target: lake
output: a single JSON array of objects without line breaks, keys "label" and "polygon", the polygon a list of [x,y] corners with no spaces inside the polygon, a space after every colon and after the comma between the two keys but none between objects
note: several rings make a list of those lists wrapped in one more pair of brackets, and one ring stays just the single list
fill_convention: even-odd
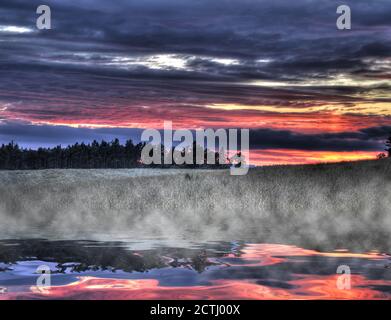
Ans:
[{"label": "lake", "polygon": [[[0,299],[391,299],[391,256],[385,253],[377,251],[361,252],[351,252],[343,248],[337,248],[328,252],[324,252],[292,245],[280,244],[255,243],[239,241],[222,241],[198,242],[182,240],[149,239],[135,240],[122,238],[115,241],[58,240],[30,239],[7,239],[0,241]],[[37,286],[37,280],[41,275],[36,272],[41,265],[50,268],[50,287]],[[339,288],[338,283],[343,276],[346,281],[347,273],[339,274],[336,269],[341,266],[348,267],[351,273],[350,288]]]}]

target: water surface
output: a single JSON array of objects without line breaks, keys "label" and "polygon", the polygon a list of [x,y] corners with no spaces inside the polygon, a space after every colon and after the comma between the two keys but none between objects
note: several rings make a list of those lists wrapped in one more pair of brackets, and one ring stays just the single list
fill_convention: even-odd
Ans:
[{"label": "water surface", "polygon": [[[53,241],[37,239],[13,240],[0,240],[0,299],[391,299],[391,260],[389,255],[378,251],[364,252],[351,252],[341,249],[328,252],[322,252],[290,245],[223,241],[214,242],[165,241],[161,239],[136,241],[128,240],[106,242],[100,241]],[[351,273],[351,289],[340,290],[337,286],[337,268],[342,265],[349,266]],[[37,287],[36,282],[39,275],[36,271],[40,265],[47,265],[51,271],[51,287],[45,288]]]}]

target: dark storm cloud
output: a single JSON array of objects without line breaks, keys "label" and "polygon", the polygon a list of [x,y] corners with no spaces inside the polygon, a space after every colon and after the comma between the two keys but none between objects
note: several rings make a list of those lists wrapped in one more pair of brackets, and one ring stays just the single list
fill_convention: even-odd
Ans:
[{"label": "dark storm cloud", "polygon": [[353,132],[330,133],[322,134],[302,134],[281,130],[281,131],[266,129],[256,129],[250,131],[250,147],[253,149],[294,149],[303,150],[326,151],[381,151],[384,147],[386,138],[391,134],[391,126],[381,126],[368,128]]},{"label": "dark storm cloud", "polygon": [[364,45],[358,50],[357,55],[359,57],[390,57],[391,55],[391,45],[388,43],[378,43],[375,42]]},{"label": "dark storm cloud", "polygon": [[[250,129],[250,149],[281,149],[302,150],[325,151],[381,151],[384,147],[385,140],[391,132],[391,126],[381,126],[363,129],[358,131],[322,134],[302,134],[284,130],[260,129]],[[61,145],[65,146],[77,142],[82,142],[89,143],[95,140],[99,141],[103,139],[110,141],[117,137],[122,143],[129,138],[136,142],[140,142],[142,130],[129,128],[100,128],[96,129],[86,128],[74,128],[65,126],[33,125],[27,123],[15,122],[5,122],[0,124],[0,143],[7,143],[13,140],[21,145],[35,148]]]},{"label": "dark storm cloud", "polygon": [[100,141],[103,140],[110,141],[117,138],[122,142],[131,139],[135,141],[139,141],[141,133],[141,129],[115,128],[101,128],[97,129],[83,128],[75,128],[66,126],[32,125],[28,123],[18,122],[7,122],[3,123],[0,123],[0,143],[7,143],[13,141],[25,147],[37,148],[38,147],[51,147],[59,145],[66,146],[78,142],[83,142],[88,143],[94,140]]},{"label": "dark storm cloud", "polygon": [[[366,84],[365,80],[389,80],[391,71],[387,60],[390,56],[391,5],[389,0],[378,0],[374,3],[364,0],[344,0],[352,9],[353,29],[349,31],[338,31],[335,25],[337,16],[336,9],[342,2],[335,0],[217,0],[155,0],[131,1],[81,0],[77,1],[45,0],[52,10],[53,30],[39,31],[35,29],[36,9],[43,2],[36,0],[0,0],[0,26],[17,26],[31,29],[30,33],[0,32],[0,142],[16,141],[24,146],[34,147],[72,144],[76,142],[118,138],[122,141],[131,138],[137,141],[140,135],[140,129],[110,128],[93,129],[31,124],[36,123],[88,123],[114,126],[137,123],[146,123],[168,119],[181,123],[201,125],[228,127],[227,122],[246,126],[246,121],[269,125],[262,115],[267,114],[272,125],[290,118],[303,119],[303,126],[309,122],[307,109],[314,106],[333,105],[344,115],[344,107],[351,111],[358,103],[391,102],[389,82]],[[354,120],[360,124],[346,123],[342,133],[308,134],[297,125],[294,131],[270,129],[251,129],[251,149],[288,149],[342,151],[377,151],[383,149],[384,139],[390,127],[375,127],[354,131],[359,127],[381,125],[386,116],[355,113]],[[228,111],[204,108],[214,104],[239,104],[251,106],[274,106],[276,111],[280,108],[297,108],[303,113],[287,114],[249,110]],[[342,74],[356,82],[330,86],[324,83]],[[253,85],[252,81],[282,82],[292,84],[287,86]],[[312,119],[319,117],[316,111]]]},{"label": "dark storm cloud", "polygon": [[[81,87],[86,78],[97,75],[103,77],[95,81],[93,90],[112,91],[115,98],[118,85],[115,78],[127,79],[130,93],[139,79],[151,79],[147,85],[141,81],[137,86],[145,85],[143,92],[152,92],[160,89],[160,79],[169,79],[174,83],[184,79],[192,81],[208,81],[210,101],[232,102],[221,95],[221,88],[218,82],[234,82],[252,80],[281,80],[302,81],[325,78],[341,73],[369,76],[374,73],[366,58],[383,57],[389,56],[390,5],[388,0],[378,0],[375,5],[369,6],[367,1],[345,1],[353,10],[353,30],[345,32],[336,30],[336,9],[341,1],[319,1],[301,0],[292,2],[287,0],[265,1],[254,0],[236,1],[223,0],[215,1],[182,1],[178,0],[114,1],[85,0],[76,2],[62,1],[45,1],[52,8],[53,31],[35,31],[35,10],[40,1],[3,0],[0,7],[1,25],[11,25],[32,28],[34,32],[26,34],[1,33],[0,73],[3,80],[0,86],[0,99],[17,99],[4,94],[17,86],[22,91],[38,91],[51,87],[50,93],[53,97],[61,93],[61,88],[51,86],[61,74],[62,87],[77,85]],[[152,69],[144,64],[129,64],[118,62],[118,58],[145,60],[146,55],[180,55],[185,62],[183,69],[168,67]],[[212,59],[235,59],[238,63],[222,64]],[[362,88],[351,85],[349,94],[362,93]],[[258,88],[250,86],[247,90],[249,95],[257,95]],[[192,90],[187,95],[202,100],[202,96]],[[314,93],[311,99],[318,99],[318,92],[327,93],[330,87]],[[176,92],[172,91],[168,93],[161,92],[162,99]],[[385,71],[377,70],[377,75],[383,75]],[[280,98],[288,103],[288,99]]]}]

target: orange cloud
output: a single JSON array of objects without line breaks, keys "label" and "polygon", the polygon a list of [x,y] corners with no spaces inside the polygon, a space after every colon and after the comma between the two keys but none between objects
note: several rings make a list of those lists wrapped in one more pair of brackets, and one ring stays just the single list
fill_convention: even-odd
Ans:
[{"label": "orange cloud", "polygon": [[250,163],[254,165],[284,165],[305,164],[328,163],[347,161],[371,160],[375,159],[378,152],[364,151],[343,151],[339,152],[331,151],[316,151],[300,150],[278,149],[267,149],[263,150],[250,150]]}]

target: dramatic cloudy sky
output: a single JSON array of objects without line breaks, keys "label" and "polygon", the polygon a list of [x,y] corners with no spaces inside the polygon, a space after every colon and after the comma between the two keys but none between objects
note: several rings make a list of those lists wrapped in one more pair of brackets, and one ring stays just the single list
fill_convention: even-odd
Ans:
[{"label": "dramatic cloudy sky", "polygon": [[[176,128],[250,128],[251,158],[254,163],[289,163],[361,159],[371,157],[382,150],[387,133],[391,131],[391,0],[354,0],[349,1],[319,0],[121,0],[38,0],[0,0],[0,143],[13,140],[28,148],[120,137],[138,139],[142,128],[161,128],[164,120],[171,120]],[[38,31],[35,26],[37,15],[35,11],[39,4],[48,4],[52,11],[52,30]],[[342,4],[350,5],[352,12],[352,30],[336,30],[337,7]]]}]

